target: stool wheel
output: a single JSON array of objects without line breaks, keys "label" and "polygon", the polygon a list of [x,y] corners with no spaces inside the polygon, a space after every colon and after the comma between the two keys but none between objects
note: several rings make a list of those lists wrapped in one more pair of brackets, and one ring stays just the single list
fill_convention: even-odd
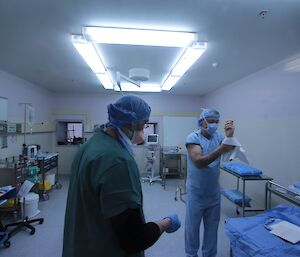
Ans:
[{"label": "stool wheel", "polygon": [[6,248],[9,248],[11,244],[10,241],[6,241],[3,243]]},{"label": "stool wheel", "polygon": [[56,186],[55,186],[57,190],[58,190],[62,189],[62,185],[60,183],[56,183]]}]

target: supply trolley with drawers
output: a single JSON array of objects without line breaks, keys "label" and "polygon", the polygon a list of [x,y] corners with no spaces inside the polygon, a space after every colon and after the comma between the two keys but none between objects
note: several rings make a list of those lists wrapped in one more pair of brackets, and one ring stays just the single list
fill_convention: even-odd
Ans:
[{"label": "supply trolley with drawers", "polygon": [[53,186],[57,189],[61,189],[62,186],[59,181],[58,166],[58,153],[39,153],[36,157],[37,162],[38,160],[38,165],[40,169],[40,173],[42,178],[42,185],[39,191],[40,196],[42,201],[43,199],[44,201],[49,199],[49,195],[48,193],[51,188],[47,188],[45,183],[47,174],[53,169],[56,169],[55,176],[55,181]]}]

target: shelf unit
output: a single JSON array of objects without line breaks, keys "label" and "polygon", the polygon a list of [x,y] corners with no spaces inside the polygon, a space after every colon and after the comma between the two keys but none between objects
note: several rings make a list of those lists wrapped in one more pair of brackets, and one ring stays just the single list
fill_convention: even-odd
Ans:
[{"label": "shelf unit", "polygon": [[230,174],[236,177],[236,189],[239,190],[240,188],[240,179],[242,182],[242,190],[243,200],[241,206],[233,202],[236,206],[236,212],[239,216],[239,208],[241,208],[242,212],[242,216],[244,217],[246,212],[257,212],[266,210],[264,209],[258,209],[248,208],[245,206],[246,186],[246,182],[249,181],[270,181],[274,179],[272,178],[264,175],[254,176],[240,176],[239,174],[235,173],[230,170],[226,169],[223,167],[221,167],[221,170],[225,171],[225,172]]},{"label": "shelf unit", "polygon": [[[26,177],[26,164],[24,160],[22,158],[18,157],[10,157],[5,159],[5,163],[1,163],[6,165],[5,166],[5,167],[0,168],[0,186],[5,186],[10,185],[16,188],[17,192],[19,190]],[[18,209],[17,199],[16,201],[15,199],[15,203],[12,208],[8,208],[5,210],[10,211]]]},{"label": "shelf unit", "polygon": [[49,196],[48,191],[52,190],[46,190],[45,182],[46,176],[49,171],[53,169],[56,169],[55,178],[55,185],[56,189],[61,189],[62,187],[63,186],[59,183],[58,170],[58,154],[56,153],[50,153],[44,157],[41,157],[37,158],[38,166],[40,169],[40,173],[42,177],[43,189],[41,190],[39,190],[39,195],[40,193],[41,200],[45,201],[49,199]]}]

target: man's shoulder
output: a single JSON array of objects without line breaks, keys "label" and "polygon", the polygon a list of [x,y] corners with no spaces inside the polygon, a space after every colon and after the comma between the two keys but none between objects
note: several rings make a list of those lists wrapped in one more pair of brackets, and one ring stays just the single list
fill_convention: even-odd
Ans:
[{"label": "man's shoulder", "polygon": [[199,130],[196,130],[192,132],[187,136],[186,143],[196,143],[194,142],[198,141],[199,137],[200,133],[199,135]]},{"label": "man's shoulder", "polygon": [[198,129],[193,131],[187,136],[199,136],[200,133],[201,135],[200,130],[199,131]]},{"label": "man's shoulder", "polygon": [[120,163],[120,161],[125,162],[123,161],[128,161],[129,158],[127,153],[125,149],[122,147],[118,141],[112,138],[102,131],[95,133],[86,146],[85,152],[89,154],[89,158],[91,161],[95,161],[104,160],[108,161],[111,163]]}]

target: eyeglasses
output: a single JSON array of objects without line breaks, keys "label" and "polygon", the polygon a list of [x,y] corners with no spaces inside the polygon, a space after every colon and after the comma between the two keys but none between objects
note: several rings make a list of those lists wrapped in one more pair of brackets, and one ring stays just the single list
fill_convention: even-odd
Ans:
[{"label": "eyeglasses", "polygon": [[145,129],[149,127],[149,126],[148,122],[144,121],[140,121],[142,122],[138,122],[138,123],[133,125],[133,129],[136,130],[140,131]]}]

